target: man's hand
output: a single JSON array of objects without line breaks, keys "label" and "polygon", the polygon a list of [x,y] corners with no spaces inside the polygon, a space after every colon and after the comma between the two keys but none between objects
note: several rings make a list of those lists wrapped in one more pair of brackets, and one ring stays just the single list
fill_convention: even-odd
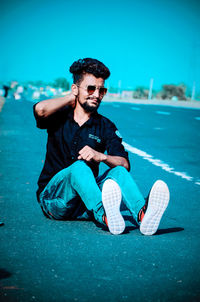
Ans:
[{"label": "man's hand", "polygon": [[72,108],[76,107],[75,106],[76,100],[76,96],[71,93],[67,96],[69,96],[69,101],[68,105],[73,107]]},{"label": "man's hand", "polygon": [[97,151],[86,145],[86,146],[79,151],[79,154],[78,159],[80,160],[82,159],[86,161],[90,161],[93,160],[97,162],[101,162],[106,160],[106,155]]}]

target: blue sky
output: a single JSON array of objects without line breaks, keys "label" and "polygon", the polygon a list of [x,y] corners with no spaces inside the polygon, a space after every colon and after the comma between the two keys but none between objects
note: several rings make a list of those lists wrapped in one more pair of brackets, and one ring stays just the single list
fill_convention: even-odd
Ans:
[{"label": "blue sky", "polygon": [[128,88],[140,86],[148,86],[151,78],[154,78],[154,88],[158,88],[163,84],[171,83],[178,84],[182,82],[190,86],[195,79],[197,88],[200,86],[200,1],[173,0],[150,0],[133,1],[127,0],[96,1],[38,0],[2,0],[0,6],[0,39],[3,46],[0,50],[0,81],[20,80],[31,80],[40,79],[46,81],[52,80],[60,76],[64,76],[71,81],[71,76],[68,70],[73,61],[86,57],[96,58],[103,61],[111,70],[111,76],[109,80],[109,86],[117,86],[120,79],[123,88]]}]

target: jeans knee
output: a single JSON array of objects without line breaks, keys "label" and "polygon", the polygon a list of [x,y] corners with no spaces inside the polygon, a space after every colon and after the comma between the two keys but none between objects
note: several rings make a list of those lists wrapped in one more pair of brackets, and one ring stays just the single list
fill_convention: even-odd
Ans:
[{"label": "jeans knee", "polygon": [[72,173],[75,172],[79,172],[81,171],[89,168],[86,163],[82,160],[79,160],[75,162],[71,165],[70,169],[71,167],[71,171]]},{"label": "jeans knee", "polygon": [[79,176],[80,178],[80,174],[84,173],[85,170],[89,168],[88,167],[84,161],[79,161],[81,160],[74,162],[72,165],[66,168],[65,168],[59,172],[58,173],[56,176],[56,181],[59,182],[68,182],[72,175],[73,176]]},{"label": "jeans knee", "polygon": [[116,166],[118,167],[113,168],[110,172],[109,176],[115,180],[118,181],[128,181],[126,180],[130,179],[130,174],[125,167],[121,166]]},{"label": "jeans knee", "polygon": [[112,169],[112,170],[116,172],[121,175],[125,175],[129,174],[129,173],[125,167],[121,166],[118,166]]},{"label": "jeans knee", "polygon": [[78,178],[79,181],[81,179],[79,178],[89,177],[90,173],[92,173],[91,170],[85,162],[81,160],[80,160],[78,161],[77,161],[71,165],[70,173],[71,177],[71,180],[76,182]]}]

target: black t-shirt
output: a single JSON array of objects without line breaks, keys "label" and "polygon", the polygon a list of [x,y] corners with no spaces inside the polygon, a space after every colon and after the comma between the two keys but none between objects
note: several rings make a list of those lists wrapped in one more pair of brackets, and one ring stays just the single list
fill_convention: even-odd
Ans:
[{"label": "black t-shirt", "polygon": [[[109,119],[97,113],[92,114],[89,120],[80,127],[73,119],[74,112],[71,107],[67,106],[46,118],[42,118],[37,115],[35,111],[36,103],[33,108],[34,110],[34,115],[37,123],[37,127],[41,129],[47,129],[48,135],[47,147],[45,163],[39,178],[38,183],[39,188],[37,192],[38,202],[39,200],[39,195],[54,175],[63,169],[69,166],[73,163],[78,160],[79,152],[83,147],[87,145],[97,151],[104,153],[106,150],[108,155],[111,155],[125,157],[128,161],[128,154],[125,150],[122,144],[122,139],[117,134],[117,128]],[[94,176],[97,177],[99,170],[99,163],[92,161],[90,162],[86,162],[93,172]]]}]

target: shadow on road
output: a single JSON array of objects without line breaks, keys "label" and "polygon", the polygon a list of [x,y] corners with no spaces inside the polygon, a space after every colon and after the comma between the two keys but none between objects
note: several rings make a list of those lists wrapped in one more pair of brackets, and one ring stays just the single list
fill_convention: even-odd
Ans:
[{"label": "shadow on road", "polygon": [[175,228],[160,229],[157,231],[155,235],[161,235],[169,233],[179,232],[184,230],[184,228],[180,227],[173,227]]},{"label": "shadow on road", "polygon": [[8,278],[12,276],[12,274],[6,270],[2,268],[0,268],[0,279],[4,279]]},{"label": "shadow on road", "polygon": [[127,234],[136,229],[138,229],[138,227],[132,226],[126,226],[125,230],[124,230],[123,234]]}]

